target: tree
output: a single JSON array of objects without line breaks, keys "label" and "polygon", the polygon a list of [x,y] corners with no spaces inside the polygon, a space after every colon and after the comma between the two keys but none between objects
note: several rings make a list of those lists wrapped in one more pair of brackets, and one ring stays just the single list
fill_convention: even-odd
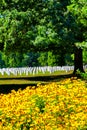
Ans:
[{"label": "tree", "polygon": [[[1,5],[2,5],[0,9],[1,13],[0,24],[0,44],[1,48],[4,48],[4,51],[8,53],[8,52],[17,51],[21,52],[34,51],[36,52],[40,51],[45,52],[50,50],[53,53],[57,55],[61,55],[63,60],[66,53],[75,53],[75,67],[74,72],[78,69],[83,72],[82,60],[82,48],[76,48],[81,46],[82,47],[86,45],[87,36],[86,33],[86,27],[87,29],[86,20],[87,19],[86,12],[86,7],[84,3],[84,2],[87,3],[86,0],[76,0],[61,0],[63,1],[57,0],[11,0],[10,2],[5,0],[1,0]],[[80,58],[78,58],[78,54],[79,54]],[[80,12],[79,10],[81,10],[81,14]],[[63,61],[62,59],[60,62]],[[76,63],[80,62],[79,63],[79,64]]]},{"label": "tree", "polygon": [[87,63],[87,50],[84,49],[83,52],[83,61],[86,66]]},{"label": "tree", "polygon": [[1,51],[0,52],[0,68],[4,68],[5,66],[5,61],[3,59],[3,55]]},{"label": "tree", "polygon": [[56,61],[58,61],[57,58],[58,55],[56,56],[50,51],[46,52],[40,52],[40,54],[38,58],[39,65],[42,66],[55,66],[59,64],[56,64]]},{"label": "tree", "polygon": [[30,67],[28,66],[34,67],[35,66],[39,66],[38,60],[39,54],[34,52],[29,52],[31,53],[26,53],[25,52],[24,57],[22,61],[22,66],[27,66]]},{"label": "tree", "polygon": [[12,52],[7,55],[3,52],[2,55],[3,53],[2,58],[5,64],[5,67],[21,67],[22,66],[23,54],[19,53],[14,52],[16,53]]},{"label": "tree", "polygon": [[[4,49],[5,51],[9,50],[10,51],[14,50],[15,51],[20,50],[25,51],[28,49],[34,50],[33,49],[33,48],[37,50],[43,51],[52,50],[53,52],[53,46],[55,50],[60,49],[63,47],[63,44],[65,40],[67,31],[64,26],[65,18],[66,17],[64,12],[68,11],[67,10],[66,7],[68,4],[68,0],[65,2],[49,0],[51,1],[40,0],[38,1],[32,0],[28,1],[28,0],[21,1],[17,0],[17,1],[12,0],[11,2],[7,1],[3,0],[5,1],[1,1],[1,11],[0,26],[1,24],[2,28],[0,28],[0,45],[2,45],[3,43]],[[64,43],[64,50],[68,43],[67,41],[65,45]]]},{"label": "tree", "polygon": [[83,53],[83,48],[87,48],[87,1],[85,0],[71,0],[71,3],[68,7],[68,9],[72,16],[74,17],[75,21],[74,28],[73,26],[72,31],[74,34],[74,42],[75,40],[74,45],[75,45],[74,49],[74,53],[75,55],[74,58],[75,56],[74,64],[75,68],[74,66],[74,74],[78,69],[82,72],[84,72],[83,67],[83,58],[82,51]]}]

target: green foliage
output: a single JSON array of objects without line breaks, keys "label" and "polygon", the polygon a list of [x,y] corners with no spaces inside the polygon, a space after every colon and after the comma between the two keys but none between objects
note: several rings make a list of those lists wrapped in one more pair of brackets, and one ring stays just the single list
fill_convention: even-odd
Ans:
[{"label": "green foliage", "polygon": [[87,73],[80,72],[78,69],[76,73],[77,75],[77,76],[84,80],[87,80]]},{"label": "green foliage", "polygon": [[[60,55],[52,53],[54,52],[49,51],[47,52],[42,52],[38,53],[40,52],[37,53],[33,52],[25,53],[21,54],[23,53],[11,53],[8,55],[7,55],[4,53],[0,52],[0,68],[9,67],[19,67],[30,66],[34,66],[32,67],[37,66],[56,66],[69,65],[73,65],[73,59],[74,61],[73,54],[72,55],[70,54],[62,55],[62,54]],[[83,63],[86,64],[87,64],[87,53],[85,49],[83,52]]]},{"label": "green foliage", "polygon": [[[62,63],[60,63],[60,59],[62,58],[58,55],[53,53],[54,52],[49,51],[47,52],[41,52],[38,58],[39,65],[42,66],[54,66],[61,65],[63,62],[63,61],[61,61]],[[65,62],[65,59],[64,60]]]},{"label": "green foliage", "polygon": [[30,118],[30,121],[27,121],[27,118],[24,123],[21,124],[19,129],[21,130],[25,130],[24,129],[28,130],[32,127],[30,126],[32,123],[32,118]]},{"label": "green foliage", "polygon": [[87,73],[80,73],[81,78],[85,80],[87,80]]},{"label": "green foliage", "polygon": [[37,57],[38,59],[38,53],[22,53],[24,54],[20,53],[13,53],[15,52],[11,53],[8,55],[3,54],[3,58],[2,56],[4,64],[3,63],[3,67],[2,65],[3,68],[5,63],[5,67],[17,67],[30,66],[38,66],[38,62]]},{"label": "green foliage", "polygon": [[65,64],[68,65],[73,65],[74,63],[73,62],[74,58],[73,60],[73,55],[67,54],[66,53],[65,60]]},{"label": "green foliage", "polygon": [[11,51],[21,51],[35,50],[43,51],[56,49],[61,47],[61,43],[62,44],[66,47],[68,45],[68,41],[70,40],[71,32],[67,35],[68,31],[66,25],[66,21],[67,11],[66,7],[69,3],[68,4],[68,0],[66,2],[48,1],[31,1],[33,0],[28,1],[28,0],[19,2],[21,1],[18,0],[16,1],[12,0],[10,3],[7,1],[1,2],[2,4],[1,14],[2,18],[0,18],[0,26],[1,24],[0,33],[1,31],[0,39],[0,43],[3,44],[4,50],[8,52],[8,50]]},{"label": "green foliage", "polygon": [[5,61],[3,59],[3,54],[4,53],[0,52],[0,68],[4,68],[5,66]]},{"label": "green foliage", "polygon": [[69,12],[74,16],[75,22],[74,29],[73,30],[75,37],[74,35],[75,39],[75,44],[77,47],[86,48],[87,48],[87,1],[85,0],[80,0],[74,1],[76,0],[71,0],[71,3],[68,7]]},{"label": "green foliage", "polygon": [[0,110],[0,117],[3,113],[2,110]]},{"label": "green foliage", "polygon": [[48,54],[48,58],[47,63],[48,61],[48,66],[57,66],[56,62],[57,58],[56,60],[57,56],[58,55],[53,55],[53,53],[49,51]]},{"label": "green foliage", "polygon": [[29,52],[31,53],[25,53],[23,56],[22,62],[22,66],[34,66],[32,67],[36,66],[39,66],[38,60],[39,54],[34,52]]},{"label": "green foliage", "polygon": [[37,97],[36,101],[36,105],[39,109],[42,114],[44,111],[45,106],[45,102],[43,98],[44,97]]},{"label": "green foliage", "polygon": [[48,65],[47,61],[48,55],[45,51],[44,53],[40,53],[40,56],[38,57],[38,61],[41,67],[42,66],[47,66]]},{"label": "green foliage", "polygon": [[19,53],[13,53],[15,52],[8,54],[9,55],[3,54],[3,59],[5,63],[5,66],[8,67],[21,67],[22,65],[22,63],[23,55]]},{"label": "green foliage", "polygon": [[[11,57],[9,61],[9,64],[7,63],[6,62],[6,66],[21,66],[23,65],[27,66],[28,64],[31,65],[31,60],[32,62],[32,66],[38,65],[38,61],[41,65],[61,65],[61,66],[66,64],[65,58],[65,54],[69,54],[74,52],[75,46],[82,48],[87,48],[87,1],[85,0],[68,0],[64,1],[64,0],[60,1],[54,0],[22,0],[11,0],[10,2],[5,0],[1,0],[0,3],[1,7],[0,8],[0,50],[1,50],[5,51],[6,55],[10,55],[7,57]],[[33,57],[35,51],[35,53],[42,52],[48,52],[49,54],[45,55],[48,57],[42,56],[46,54],[45,53],[38,59],[39,61],[36,60],[38,56],[35,56],[35,60]],[[22,54],[18,64],[18,59],[14,58],[18,56],[21,52]],[[27,55],[27,52],[32,52],[32,57],[29,53],[30,56]],[[43,59],[47,59],[47,61],[45,60]]]},{"label": "green foliage", "polygon": [[84,50],[83,53],[83,63],[86,64],[87,64],[87,50]]}]

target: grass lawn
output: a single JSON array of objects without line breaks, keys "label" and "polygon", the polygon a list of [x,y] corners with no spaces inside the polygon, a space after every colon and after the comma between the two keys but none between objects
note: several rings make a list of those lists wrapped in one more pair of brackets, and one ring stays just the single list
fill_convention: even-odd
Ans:
[{"label": "grass lawn", "polygon": [[16,84],[31,84],[44,83],[44,84],[47,83],[54,81],[58,81],[60,79],[65,77],[70,76],[72,75],[72,71],[66,73],[65,71],[58,71],[54,73],[51,73],[51,74],[47,72],[48,73],[42,74],[44,73],[34,74],[36,75],[31,74],[26,76],[27,75],[20,75],[14,76],[16,75],[11,75],[9,76],[5,74],[6,75],[0,75],[0,85]]},{"label": "grass lawn", "polygon": [[0,75],[0,93],[7,93],[11,92],[12,89],[16,90],[20,89],[18,88],[24,89],[28,86],[37,86],[38,83],[43,84],[43,85],[46,84],[53,82],[57,82],[62,79],[67,77],[71,77],[72,73],[72,72],[65,73],[67,72],[64,71],[60,71],[50,74],[48,73],[44,73],[46,74],[41,73],[33,75],[27,75],[29,76],[23,75],[16,75],[18,76],[10,75],[11,76],[5,75]]}]

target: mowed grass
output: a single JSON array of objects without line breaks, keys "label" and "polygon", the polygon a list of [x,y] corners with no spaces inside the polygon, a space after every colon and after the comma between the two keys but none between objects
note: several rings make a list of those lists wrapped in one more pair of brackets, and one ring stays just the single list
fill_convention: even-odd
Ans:
[{"label": "mowed grass", "polygon": [[0,130],[86,130],[87,128],[87,90],[85,81],[80,80],[82,79],[78,79],[75,77],[71,77],[73,78],[66,78],[61,80],[57,82],[53,82],[45,85],[38,84],[37,87],[35,86],[32,87],[28,86],[24,89],[22,91],[21,88],[17,91],[13,90],[11,90],[11,92],[7,94],[0,94]]},{"label": "mowed grass", "polygon": [[[40,82],[38,81],[31,81],[24,79],[18,79],[20,80],[14,79],[9,79],[7,80],[0,80],[0,85],[9,85],[14,84],[14,85],[27,84],[25,85],[30,84],[38,84]],[[44,83],[46,82],[41,82]]]},{"label": "mowed grass", "polygon": [[36,73],[37,74],[32,74],[24,75],[26,74],[19,75],[21,74],[16,75],[10,74],[12,75],[7,75],[6,73],[3,75],[0,74],[0,79],[7,78],[21,78],[26,77],[24,78],[29,77],[42,76],[47,76],[52,75],[50,76],[55,75],[63,75],[72,73],[74,71],[67,71],[69,72],[63,71],[56,71],[52,73],[47,72],[43,73],[42,72],[38,72],[38,74]]},{"label": "mowed grass", "polygon": [[48,83],[52,81],[58,81],[59,78],[60,80],[60,78],[65,76],[72,75],[72,71],[67,72],[65,71],[56,71],[58,72],[51,73],[51,74],[47,72],[44,74],[40,72],[41,73],[36,74],[32,75],[34,74],[24,75],[25,74],[15,76],[15,75],[12,74],[8,76],[7,74],[3,75],[0,74],[0,85],[5,85],[8,84],[6,85],[11,84],[34,84],[43,83],[41,84],[45,83],[43,84]]}]

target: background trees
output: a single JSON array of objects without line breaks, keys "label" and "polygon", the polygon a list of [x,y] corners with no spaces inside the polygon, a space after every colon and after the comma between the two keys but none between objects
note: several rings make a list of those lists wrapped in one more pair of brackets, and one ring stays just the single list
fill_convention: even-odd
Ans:
[{"label": "background trees", "polygon": [[[25,54],[33,52],[32,54],[40,52],[42,56],[48,52],[50,56],[52,54],[57,57],[56,58],[53,62],[48,60],[50,65],[57,63],[58,65],[62,65],[66,64],[65,59],[65,55],[74,53],[75,55],[75,63],[74,61],[75,67],[75,72],[78,68],[79,69],[83,72],[82,53],[82,47],[86,47],[87,35],[87,26],[86,22],[87,18],[86,11],[87,11],[86,7],[87,3],[86,0],[65,0],[67,1],[61,0],[63,1],[57,0],[11,0],[10,2],[7,0],[2,0],[4,1],[0,1],[1,6],[0,9],[0,49],[4,51],[5,51],[5,53],[17,52],[22,54],[27,53]],[[41,58],[39,58],[39,61],[41,61]],[[78,54],[76,53],[74,52],[78,52]],[[77,56],[79,55],[80,57]]]},{"label": "background trees", "polygon": [[68,7],[68,9],[71,14],[74,18],[74,25],[72,29],[72,31],[74,34],[74,42],[75,48],[74,46],[75,61],[74,63],[75,67],[74,71],[75,73],[77,69],[78,69],[83,72],[84,72],[83,67],[83,56],[82,54],[83,48],[87,48],[87,1],[85,0],[80,0],[74,1],[76,0],[71,0],[71,3]]},{"label": "background trees", "polygon": [[[31,67],[38,66],[59,66],[57,65],[62,66],[62,64],[65,65],[73,65],[73,59],[68,53],[64,58],[64,60],[63,58],[65,64],[63,64],[62,59],[60,55],[55,55],[51,52],[50,51],[46,52],[42,52],[38,53],[40,52],[36,53],[34,52],[22,53],[24,54],[16,52],[14,54],[14,52],[7,55],[5,53],[1,52],[0,53],[0,68],[13,67],[23,67],[28,66],[26,67],[33,66]],[[84,53],[84,63],[86,63],[86,61],[87,61],[85,57],[86,57],[85,51]]]}]

